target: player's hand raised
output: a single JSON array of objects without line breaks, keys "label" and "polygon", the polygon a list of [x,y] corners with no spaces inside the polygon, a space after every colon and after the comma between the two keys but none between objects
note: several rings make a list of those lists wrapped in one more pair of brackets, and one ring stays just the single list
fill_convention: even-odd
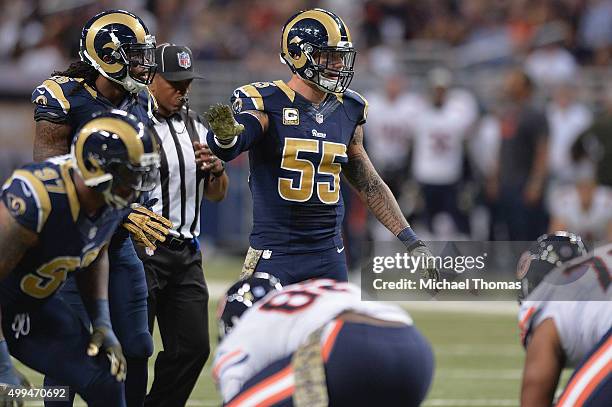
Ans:
[{"label": "player's hand raised", "polygon": [[221,104],[216,104],[211,106],[205,114],[205,116],[209,124],[210,128],[214,133],[216,138],[221,142],[229,142],[244,131],[244,126],[236,122],[231,108],[229,105]]},{"label": "player's hand raised", "polygon": [[105,352],[110,362],[110,373],[115,377],[117,381],[121,382],[125,380],[127,368],[126,365],[126,360],[123,354],[121,346],[112,329],[105,326],[98,326],[94,328],[90,338],[90,342],[87,350],[87,354],[92,357],[98,355],[101,348]]}]

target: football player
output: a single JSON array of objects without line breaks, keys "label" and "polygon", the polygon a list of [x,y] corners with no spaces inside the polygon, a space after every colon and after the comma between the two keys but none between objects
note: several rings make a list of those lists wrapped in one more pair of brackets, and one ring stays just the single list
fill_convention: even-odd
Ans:
[{"label": "football player", "polygon": [[598,407],[609,406],[612,399],[612,294],[611,284],[612,256],[612,244],[600,247],[588,255],[579,235],[564,232],[557,232],[540,237],[530,250],[524,253],[520,260],[517,272],[522,284],[522,299],[519,316],[519,324],[522,342],[526,349],[526,356],[522,382],[521,407],[540,407],[552,405],[561,372],[564,367],[576,367],[557,403],[556,407],[572,407],[581,406]]},{"label": "football player", "polygon": [[[154,140],[135,117],[119,109],[95,116],[78,130],[70,154],[38,163],[30,164],[15,171],[2,187],[0,209],[0,303],[2,310],[2,326],[10,353],[24,364],[69,386],[91,406],[125,406],[123,383],[126,371],[126,362],[111,323],[108,296],[108,247],[110,239],[123,217],[119,208],[125,208],[136,200],[141,192],[153,187],[159,159]],[[58,293],[60,287],[73,276],[76,281],[91,321],[92,333]]]},{"label": "football player", "polygon": [[[57,72],[34,90],[31,101],[35,104],[36,135],[34,141],[34,158],[38,161],[67,152],[76,130],[94,113],[116,108],[132,112],[145,124],[149,118],[139,113],[148,109],[138,109],[136,94],[141,91],[146,92],[156,71],[155,54],[155,39],[140,18],[128,12],[120,10],[109,10],[92,17],[83,27],[80,42],[80,61],[73,63],[65,72]],[[147,360],[153,350],[153,344],[147,323],[147,290],[143,265],[137,256],[127,231],[120,228],[109,245],[110,277],[109,296],[113,324],[126,356],[130,369],[126,384],[126,395],[129,406],[142,406],[146,392],[147,378]],[[169,223],[141,206],[137,212],[130,215],[128,222],[136,240],[147,244],[154,251],[156,238],[163,240]],[[86,311],[82,303],[75,283],[70,279],[61,292],[65,300],[78,311],[85,323],[89,324]],[[50,378],[46,378],[46,385],[61,385]],[[152,228],[146,236],[141,231]]]},{"label": "football player", "polygon": [[[215,155],[225,161],[230,161],[244,151],[249,151],[250,167],[250,183],[253,199],[253,228],[243,276],[256,271],[266,272],[277,276],[284,285],[316,277],[347,280],[347,269],[341,231],[344,207],[340,192],[340,172],[355,187],[361,198],[379,220],[405,244],[413,256],[430,256],[430,252],[409,226],[392,194],[372,165],[363,147],[363,125],[366,120],[368,102],[361,96],[348,88],[354,74],[353,67],[356,54],[347,25],[336,15],[321,8],[300,12],[291,17],[282,30],[281,59],[294,72],[288,83],[281,81],[252,83],[236,89],[231,99],[234,114],[228,105],[217,105],[210,108],[207,117],[211,130],[207,136],[208,144]],[[429,277],[437,277],[437,269],[424,267],[419,271]]]},{"label": "football player", "polygon": [[359,288],[350,284],[327,279],[317,279],[282,287],[276,278],[264,273],[256,272],[250,277],[235,284],[229,289],[220,309],[220,333],[223,337],[217,350],[212,374],[218,382],[226,406],[285,406],[300,405],[312,407],[333,405],[338,406],[384,405],[389,406],[418,406],[425,397],[433,375],[433,355],[429,344],[414,326],[409,315],[396,306],[382,303],[361,301]]}]

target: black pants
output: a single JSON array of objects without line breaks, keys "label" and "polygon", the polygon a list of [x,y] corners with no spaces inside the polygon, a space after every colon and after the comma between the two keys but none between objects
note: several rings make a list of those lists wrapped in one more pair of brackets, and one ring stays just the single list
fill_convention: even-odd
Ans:
[{"label": "black pants", "polygon": [[151,390],[146,398],[145,407],[179,407],[185,405],[205,364],[210,352],[208,325],[208,291],[204,278],[201,252],[189,244],[178,250],[172,250],[160,245],[153,256],[147,256],[141,248],[137,249],[139,256],[143,262],[149,291],[148,306],[149,328],[152,333],[155,317],[157,319],[164,350],[159,353],[155,362],[154,379]]},{"label": "black pants", "polygon": [[464,234],[470,234],[469,221],[465,213],[462,212],[459,207],[459,183],[456,184],[442,185],[420,184],[425,203],[424,214],[428,229],[433,233],[433,226],[432,221],[437,214],[444,212],[448,213],[454,221],[457,231]]}]

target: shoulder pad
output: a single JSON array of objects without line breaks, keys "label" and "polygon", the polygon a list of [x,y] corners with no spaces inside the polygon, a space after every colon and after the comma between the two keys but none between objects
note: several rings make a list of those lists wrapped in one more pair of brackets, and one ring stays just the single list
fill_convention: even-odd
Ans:
[{"label": "shoulder pad", "polygon": [[24,227],[37,233],[41,232],[51,211],[51,202],[48,191],[40,178],[34,175],[33,170],[30,165],[14,171],[10,178],[5,182],[2,188],[1,198],[12,216]]},{"label": "shoulder pad", "polygon": [[83,80],[80,78],[71,78],[63,76],[53,76],[34,89],[31,98],[31,102],[36,105],[35,112],[35,120],[47,120],[53,122],[65,122],[70,111],[79,101],[77,95],[82,96],[83,91],[85,95],[89,94],[92,98],[96,98],[97,93],[94,89],[83,83],[83,90],[73,95],[74,90]]},{"label": "shoulder pad", "polygon": [[367,115],[368,109],[368,103],[365,97],[360,94],[359,93],[349,89],[347,89],[342,96],[342,100],[345,106],[350,117],[356,119],[357,124],[362,124],[366,122]]},{"label": "shoulder pad", "polygon": [[231,104],[235,114],[248,110],[252,110],[265,111],[265,102],[266,98],[274,94],[277,90],[276,84],[269,82],[256,82],[239,87],[234,90],[231,99]]}]

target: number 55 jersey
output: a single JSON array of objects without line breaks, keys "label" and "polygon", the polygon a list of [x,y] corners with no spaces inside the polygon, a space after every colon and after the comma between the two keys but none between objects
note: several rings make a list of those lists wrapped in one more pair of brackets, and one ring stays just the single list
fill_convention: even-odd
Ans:
[{"label": "number 55 jersey", "polygon": [[280,80],[272,82],[260,82],[243,86],[235,90],[232,97],[232,104],[235,114],[247,111],[259,111],[267,114],[269,122],[267,133],[263,135],[249,147],[250,174],[249,183],[253,199],[253,228],[250,240],[253,248],[275,250],[286,253],[301,253],[314,252],[342,246],[340,231],[345,209],[340,192],[340,173],[343,165],[348,161],[347,148],[358,125],[365,123],[367,111],[367,101],[355,91],[348,90],[342,95],[328,94],[323,102],[318,105],[313,104]]}]

